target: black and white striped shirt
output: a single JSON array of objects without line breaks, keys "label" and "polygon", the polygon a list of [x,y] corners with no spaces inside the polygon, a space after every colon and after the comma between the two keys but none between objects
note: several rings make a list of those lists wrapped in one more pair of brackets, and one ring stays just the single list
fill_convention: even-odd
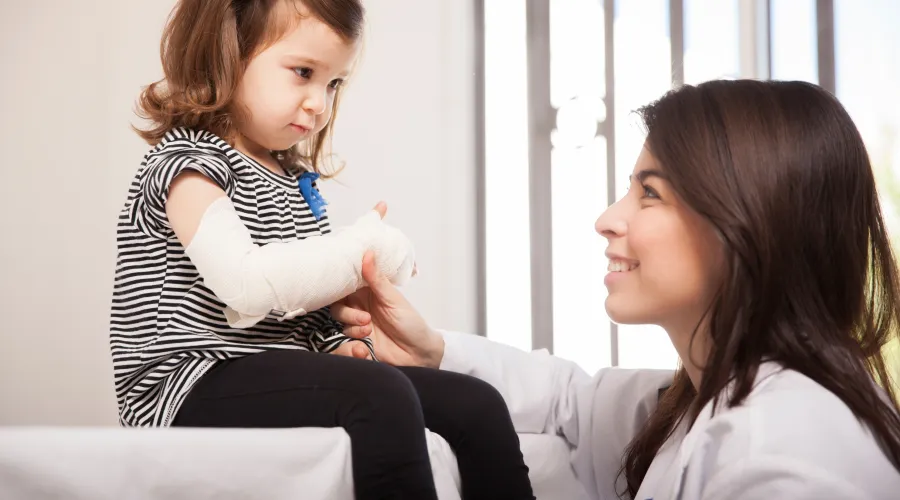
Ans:
[{"label": "black and white striped shirt", "polygon": [[125,426],[169,426],[188,392],[201,376],[219,361],[272,349],[293,349],[331,351],[347,339],[326,308],[282,323],[274,314],[249,329],[233,329],[227,325],[224,313],[225,305],[209,290],[167,222],[165,204],[170,184],[178,174],[188,169],[203,174],[222,187],[257,245],[290,241],[327,234],[330,230],[327,214],[317,221],[298,189],[296,177],[277,175],[234,149],[223,140],[210,132],[175,129],[147,154],[131,186],[125,206],[120,213],[117,233],[118,253],[111,312],[110,337],[120,421]]}]

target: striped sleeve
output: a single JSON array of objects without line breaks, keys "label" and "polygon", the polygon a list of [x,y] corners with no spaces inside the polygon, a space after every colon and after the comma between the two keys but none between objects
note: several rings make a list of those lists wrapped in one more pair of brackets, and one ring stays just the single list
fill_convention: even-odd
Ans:
[{"label": "striped sleeve", "polygon": [[198,172],[216,183],[229,197],[233,196],[235,189],[234,175],[227,160],[210,153],[196,153],[181,150],[149,161],[137,180],[140,184],[131,207],[131,216],[136,227],[149,236],[159,238],[165,238],[172,232],[168,221],[165,207],[171,185],[177,176],[186,171]]}]

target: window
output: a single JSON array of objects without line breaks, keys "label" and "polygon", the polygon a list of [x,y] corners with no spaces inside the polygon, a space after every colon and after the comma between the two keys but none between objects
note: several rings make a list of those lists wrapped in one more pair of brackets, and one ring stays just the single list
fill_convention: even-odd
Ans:
[{"label": "window", "polygon": [[602,257],[606,245],[592,229],[596,218],[607,207],[607,139],[599,130],[607,117],[605,78],[606,72],[606,56],[604,48],[605,22],[602,4],[596,0],[551,1],[549,5],[550,63],[550,103],[555,113],[555,127],[549,131],[551,146],[550,180],[551,184],[553,349],[556,354],[575,361],[590,372],[610,364],[609,322],[604,315],[585,315],[590,311],[602,310],[606,295],[603,279],[607,269]]},{"label": "window", "polygon": [[816,0],[770,0],[771,38],[771,78],[779,80],[800,80],[818,84],[817,43],[817,35]]},{"label": "window", "polygon": [[[882,205],[895,252],[900,252],[900,102],[897,98],[897,83],[900,79],[900,53],[896,49],[900,44],[900,33],[895,29],[900,17],[900,3],[890,0],[868,0],[864,2],[843,0],[836,0],[834,4],[835,72],[836,94],[851,115],[865,141],[875,173]],[[895,383],[900,384],[900,344],[896,341],[889,348],[891,366]]]},{"label": "window", "polygon": [[690,84],[695,84],[713,79],[726,78],[736,78],[740,76],[740,32],[738,0],[684,0],[684,82]]},{"label": "window", "polygon": [[[616,100],[615,105],[615,199],[622,198],[628,187],[628,180],[646,137],[634,110],[659,97],[673,85],[669,6],[669,0],[643,0],[639,1],[619,0],[614,3],[616,7],[614,29],[615,70],[614,78]],[[677,363],[677,356],[665,332],[660,327],[640,325],[618,325],[617,330],[617,365],[627,367],[657,367],[674,368]],[[601,241],[604,248],[607,242]]]},{"label": "window", "polygon": [[527,350],[531,348],[531,283],[529,270],[531,265],[529,215],[528,138],[527,131],[525,2],[486,2],[484,6],[484,135],[484,189],[487,194],[484,200],[484,246],[486,332],[489,338]]},{"label": "window", "polygon": [[485,215],[486,328],[488,337],[522,348],[546,347],[592,372],[604,366],[672,368],[678,359],[664,331],[654,326],[611,325],[604,311],[605,240],[594,232],[593,223],[607,206],[625,193],[627,180],[645,137],[633,111],[680,82],[697,83],[716,78],[763,78],[807,80],[836,91],[859,125],[872,155],[885,208],[894,237],[900,239],[900,104],[891,85],[900,80],[900,36],[893,28],[900,19],[900,3],[889,0],[525,0],[503,2],[481,0],[484,15]]}]

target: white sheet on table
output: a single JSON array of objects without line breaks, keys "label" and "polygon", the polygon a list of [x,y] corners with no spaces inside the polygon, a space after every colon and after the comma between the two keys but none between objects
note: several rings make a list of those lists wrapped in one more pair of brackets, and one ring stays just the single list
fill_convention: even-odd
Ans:
[{"label": "white sheet on table", "polygon": [[[349,436],[341,429],[206,429],[34,428],[0,428],[0,498],[99,500],[141,499],[192,500],[233,498],[294,499],[353,499]],[[578,500],[585,494],[571,472],[566,444],[558,436],[520,435],[522,448],[538,500]],[[429,433],[428,442],[431,462],[440,500],[459,500],[460,481],[455,455],[441,436]]]}]

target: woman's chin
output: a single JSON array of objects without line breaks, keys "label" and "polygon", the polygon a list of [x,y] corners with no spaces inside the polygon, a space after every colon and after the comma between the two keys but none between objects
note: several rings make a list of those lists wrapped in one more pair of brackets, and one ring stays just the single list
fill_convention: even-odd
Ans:
[{"label": "woman's chin", "polygon": [[605,309],[607,314],[611,321],[617,324],[645,324],[647,319],[644,314],[634,308],[635,302],[630,300],[621,300],[625,298],[609,295],[605,302]]}]

